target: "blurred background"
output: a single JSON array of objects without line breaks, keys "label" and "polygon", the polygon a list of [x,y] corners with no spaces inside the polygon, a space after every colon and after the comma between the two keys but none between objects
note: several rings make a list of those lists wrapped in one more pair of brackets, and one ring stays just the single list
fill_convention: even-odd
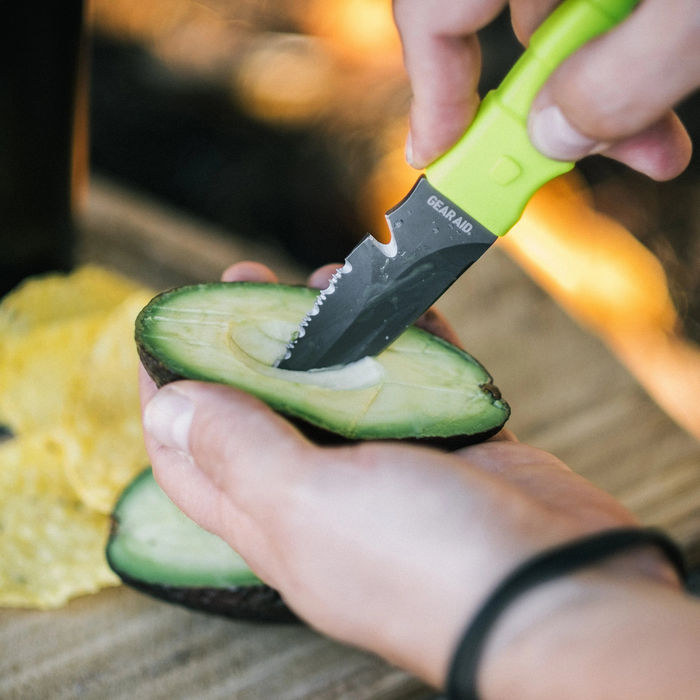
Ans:
[{"label": "blurred background", "polygon": [[[92,162],[94,169],[149,191],[246,235],[276,239],[303,264],[311,266],[341,259],[365,232],[383,225],[383,212],[406,194],[418,174],[403,161],[410,91],[402,65],[401,51],[388,0],[246,0],[242,2],[170,0],[144,2],[95,0],[92,82]],[[491,88],[506,71],[520,52],[505,15],[486,34],[486,68],[482,87]]]},{"label": "blurred background", "polygon": [[[280,245],[306,267],[340,260],[364,233],[384,227],[383,212],[403,196],[417,176],[403,158],[410,93],[388,0],[92,0],[87,8],[81,0],[57,3],[27,0],[16,23],[7,22],[2,57],[5,104],[0,106],[5,137],[0,146],[6,161],[13,142],[24,141],[23,160],[30,140],[36,152],[21,180],[33,180],[45,198],[71,182],[46,184],[47,171],[72,145],[66,138],[52,147],[72,116],[65,105],[55,106],[60,89],[69,101],[72,87],[78,94],[72,173],[74,198],[84,195],[88,163],[92,171],[142,191],[242,235]],[[616,219],[661,261],[685,336],[700,341],[700,158],[696,155],[686,173],[671,183],[657,184],[599,156],[584,160],[578,168],[591,188],[595,209]],[[505,12],[480,34],[485,58],[480,92],[495,87],[521,52]],[[27,195],[7,181],[10,168],[3,168],[0,199],[6,211],[19,198],[39,198],[35,189]],[[700,134],[700,95],[680,106],[681,115],[696,141]],[[30,138],[25,123],[28,112],[40,123]],[[80,33],[79,16],[85,15],[89,38]],[[9,109],[18,94],[25,110]],[[74,77],[72,60],[79,60],[79,77]],[[40,86],[36,77],[51,72]]]},{"label": "blurred background", "polygon": [[[283,248],[305,268],[340,260],[367,231],[383,231],[385,211],[403,197],[418,176],[405,162],[404,149],[411,92],[402,64],[401,49],[388,0],[93,0],[89,22],[93,34],[90,86],[90,166],[94,172],[150,194],[243,236]],[[523,220],[502,245],[572,316],[601,336],[663,407],[695,435],[700,437],[700,408],[693,399],[700,386],[700,158],[696,155],[687,171],[673,182],[660,184],[600,156],[581,161],[576,174],[544,189],[529,207]],[[481,94],[497,86],[521,52],[506,11],[480,35],[484,55]],[[700,138],[700,95],[695,95],[678,108],[696,143]]]},{"label": "blurred background", "polygon": [[[240,234],[278,242],[307,267],[340,260],[365,232],[383,227],[383,212],[405,194],[417,176],[403,161],[410,90],[402,65],[400,43],[392,20],[390,0],[235,0],[93,0],[92,23],[94,30],[90,99],[91,111],[90,159],[93,169],[212,220]],[[578,167],[592,189],[597,209],[616,218],[662,262],[686,335],[700,342],[700,159],[696,156],[687,172],[674,182],[661,185],[601,157],[589,158]],[[481,34],[484,56],[481,93],[497,85],[520,53],[506,12]],[[700,96],[695,96],[679,109],[696,142],[700,136]]]}]

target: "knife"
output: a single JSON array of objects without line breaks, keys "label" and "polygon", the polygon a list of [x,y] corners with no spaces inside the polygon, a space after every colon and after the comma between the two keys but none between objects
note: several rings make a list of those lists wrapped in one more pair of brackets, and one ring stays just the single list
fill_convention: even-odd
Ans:
[{"label": "knife", "polygon": [[529,46],[497,89],[487,94],[470,128],[453,148],[427,168],[407,196],[386,214],[391,236],[389,243],[382,243],[369,234],[352,250],[343,267],[335,273],[294,335],[277,367],[288,370],[307,370],[344,365],[381,352],[430,306],[519,219],[530,198],[544,183],[572,169],[574,163],[551,160],[538,152],[531,143],[527,131],[527,119],[533,99],[556,68],[586,42],[616,26],[627,17],[641,0],[565,0],[533,34]]}]

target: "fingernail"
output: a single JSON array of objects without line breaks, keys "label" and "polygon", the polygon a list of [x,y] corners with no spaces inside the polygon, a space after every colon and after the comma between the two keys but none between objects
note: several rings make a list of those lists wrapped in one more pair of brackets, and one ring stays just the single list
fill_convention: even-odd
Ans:
[{"label": "fingernail", "polygon": [[189,454],[189,434],[194,412],[194,405],[191,400],[173,388],[165,387],[156,394],[147,405],[144,412],[144,428],[155,440],[164,445],[185,454]]},{"label": "fingernail", "polygon": [[554,160],[575,161],[592,154],[600,152],[610,145],[585,136],[575,129],[568,121],[557,105],[551,105],[538,112],[531,113],[528,124],[530,137],[533,144],[542,154]]},{"label": "fingernail", "polygon": [[410,130],[406,138],[405,150],[405,158],[407,162],[410,166],[414,166],[413,159],[413,155],[412,136]]}]

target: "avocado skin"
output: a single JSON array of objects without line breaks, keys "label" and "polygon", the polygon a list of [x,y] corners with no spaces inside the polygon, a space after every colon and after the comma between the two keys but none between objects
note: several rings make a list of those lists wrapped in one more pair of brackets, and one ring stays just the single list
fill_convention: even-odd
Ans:
[{"label": "avocado skin", "polygon": [[[416,444],[436,448],[447,452],[451,452],[471,445],[480,443],[494,436],[500,431],[510,415],[509,407],[502,425],[489,430],[469,435],[457,435],[446,437],[405,438],[400,439],[384,438],[381,442],[394,442],[404,444]],[[348,438],[310,423],[295,416],[279,413],[313,443],[323,446],[338,446],[356,444],[362,441]],[[170,382],[188,379],[171,370],[146,350],[137,337],[136,342],[139,356],[144,367],[159,389]],[[487,390],[497,399],[501,399],[501,393],[493,383],[482,386]]]},{"label": "avocado skin", "polygon": [[[452,452],[467,446],[482,442],[497,434],[504,426],[499,426],[491,430],[469,435],[458,435],[447,437],[405,438],[398,439],[392,438],[381,438],[381,442],[409,444],[413,444],[436,448],[446,452]],[[293,425],[306,437],[315,444],[322,446],[337,446],[359,444],[363,440],[353,440],[316,426],[294,416],[284,415],[285,419]]]},{"label": "avocado skin", "polygon": [[141,362],[149,375],[158,388],[172,382],[186,379],[186,378],[168,369],[163,363],[148,352],[143,346],[139,339],[137,333],[136,341],[137,349]]},{"label": "avocado skin", "polygon": [[117,570],[110,562],[113,569],[125,584],[141,592],[166,602],[177,604],[189,609],[225,617],[232,619],[256,622],[290,624],[298,624],[302,622],[286,605],[277,591],[267,585],[244,586],[221,588],[172,586],[145,582],[131,577]]}]

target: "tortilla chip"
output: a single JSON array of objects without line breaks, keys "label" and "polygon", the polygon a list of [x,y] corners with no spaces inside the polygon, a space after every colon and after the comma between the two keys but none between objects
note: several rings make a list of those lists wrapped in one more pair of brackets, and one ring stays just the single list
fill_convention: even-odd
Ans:
[{"label": "tortilla chip", "polygon": [[42,429],[57,422],[62,415],[76,379],[83,371],[85,358],[93,345],[104,322],[100,317],[80,317],[45,326],[37,326],[25,334],[5,336],[0,344],[0,421],[11,428],[15,434],[23,434]]},{"label": "tortilla chip", "polygon": [[94,265],[87,265],[70,274],[55,273],[29,278],[1,300],[0,307],[0,337],[4,337],[9,333],[26,333],[38,327],[59,323],[82,316],[103,315],[116,307],[130,295],[143,287],[127,278]]},{"label": "tortilla chip", "polygon": [[133,338],[134,317],[153,295],[135,283],[98,267],[86,267],[70,275],[54,274],[29,280],[0,302],[0,424],[8,426],[15,437],[0,443],[0,606],[54,608],[74,597],[120,583],[105,561],[104,550],[110,524],[107,514],[122,488],[148,463],[141,432],[137,379],[138,359]]},{"label": "tortilla chip", "polygon": [[109,513],[121,491],[148,463],[142,435],[138,389],[138,356],[133,338],[134,321],[139,312],[151,298],[150,292],[136,292],[112,312],[102,327],[89,355],[85,359],[82,372],[75,378],[70,402],[64,414],[61,425],[66,436],[70,436],[79,446],[75,458],[65,461],[66,474],[75,491],[88,506],[102,513]]},{"label": "tortilla chip", "polygon": [[109,528],[109,518],[91,511],[75,497],[61,467],[62,449],[48,434],[37,434],[27,438],[16,438],[0,444],[0,606],[54,608],[79,595],[95,592],[105,586],[116,585],[120,582],[107,565],[104,550]]}]

